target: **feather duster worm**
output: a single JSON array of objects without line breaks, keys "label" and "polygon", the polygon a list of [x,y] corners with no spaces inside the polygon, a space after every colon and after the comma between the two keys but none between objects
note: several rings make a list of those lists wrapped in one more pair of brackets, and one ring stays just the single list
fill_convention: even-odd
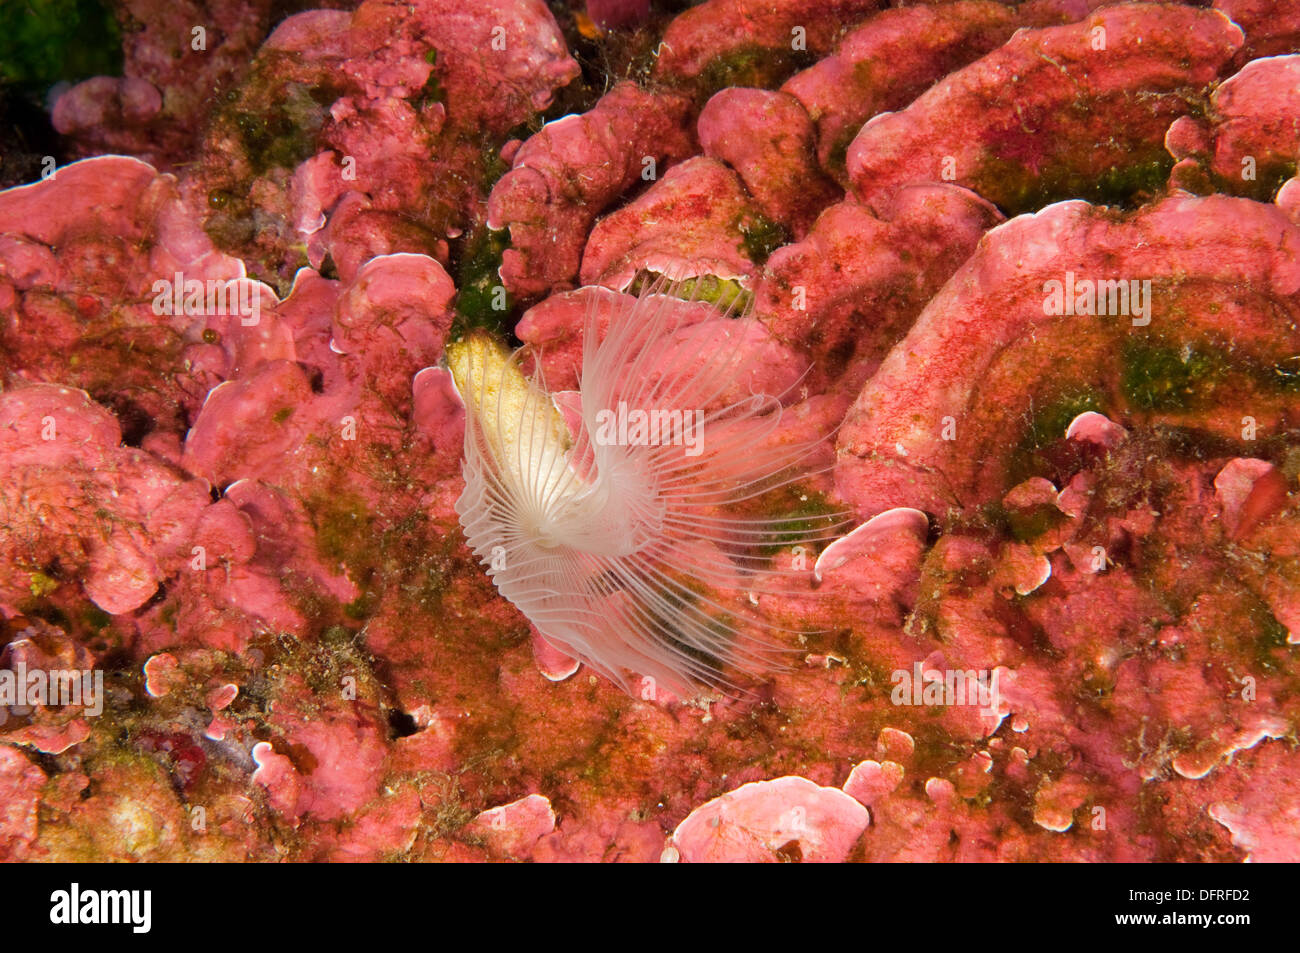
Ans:
[{"label": "feather duster worm", "polygon": [[[754,499],[801,477],[797,469],[826,437],[793,446],[771,439],[783,410],[778,396],[751,392],[744,386],[751,365],[741,322],[701,301],[683,300],[681,285],[659,279],[638,296],[599,297],[586,316],[580,390],[549,395],[538,375],[524,376],[519,357],[482,332],[448,346],[448,364],[466,407],[464,491],[456,506],[469,543],[502,594],[520,609],[548,642],[629,690],[629,673],[639,673],[683,698],[711,689],[733,694],[740,690],[736,677],[753,677],[778,665],[785,650],[775,637],[779,630],[755,611],[758,594],[774,591],[790,574],[770,567],[773,546],[811,545],[834,536],[840,525],[839,515],[820,518],[821,531],[810,533],[808,518],[754,518]],[[721,324],[722,347],[699,347],[700,316]]]}]

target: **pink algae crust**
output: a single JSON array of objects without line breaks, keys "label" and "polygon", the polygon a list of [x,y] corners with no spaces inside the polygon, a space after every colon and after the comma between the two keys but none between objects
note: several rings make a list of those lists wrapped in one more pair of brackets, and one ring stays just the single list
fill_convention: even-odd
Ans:
[{"label": "pink algae crust", "polygon": [[[85,79],[51,104],[68,159],[48,178],[0,194],[0,670],[103,672],[103,698],[0,707],[0,858],[11,860],[678,861],[1300,861],[1300,750],[1300,178],[1300,4],[1226,0],[1212,4],[972,1],[892,7],[869,0],[708,0],[677,13],[639,2],[367,0],[273,18],[271,3],[209,3],[211,49],[201,62],[174,46],[195,5],[131,4],[123,76]],[[770,440],[793,444],[821,432],[815,475],[754,505],[755,515],[806,520],[841,509],[854,516],[840,539],[812,549],[770,546],[792,589],[758,599],[789,645],[791,662],[737,698],[680,699],[634,677],[630,696],[576,663],[500,596],[466,547],[455,515],[465,411],[442,360],[446,343],[473,326],[513,335],[571,418],[590,306],[622,304],[655,274],[677,275],[732,318],[694,302],[674,308],[649,374],[685,369],[725,343],[751,360],[727,394],[780,393],[785,415]],[[242,310],[187,304],[186,281],[226,288]],[[942,683],[956,671],[995,691],[954,698]]]}]

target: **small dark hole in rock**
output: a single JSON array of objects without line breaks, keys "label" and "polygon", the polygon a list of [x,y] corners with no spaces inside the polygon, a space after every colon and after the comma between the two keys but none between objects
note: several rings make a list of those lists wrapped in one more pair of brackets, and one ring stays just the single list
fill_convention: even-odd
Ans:
[{"label": "small dark hole in rock", "polygon": [[299,362],[299,365],[307,375],[312,392],[316,394],[320,394],[324,392],[323,370],[319,367]]},{"label": "small dark hole in rock", "polygon": [[774,851],[782,862],[793,863],[798,863],[802,862],[802,849],[799,840],[791,840]]},{"label": "small dark hole in rock", "polygon": [[143,408],[128,398],[119,395],[115,395],[102,401],[111,407],[119,422],[122,433],[122,441],[124,445],[138,448],[146,435],[154,429],[153,419]]},{"label": "small dark hole in rock", "polygon": [[413,717],[404,711],[394,709],[389,711],[388,718],[390,729],[394,738],[406,737],[415,734],[419,729]]}]

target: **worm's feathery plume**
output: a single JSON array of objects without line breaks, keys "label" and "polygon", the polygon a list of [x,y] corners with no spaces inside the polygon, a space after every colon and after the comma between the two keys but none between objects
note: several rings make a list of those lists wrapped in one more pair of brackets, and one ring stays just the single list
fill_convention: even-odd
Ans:
[{"label": "worm's feathery plume", "polygon": [[[466,407],[464,492],[455,506],[470,545],[502,594],[519,608],[546,640],[630,691],[629,672],[648,678],[684,699],[709,689],[733,695],[741,691],[735,677],[751,678],[779,665],[787,650],[774,638],[781,630],[756,612],[757,594],[776,591],[794,576],[769,567],[773,545],[810,547],[834,537],[843,523],[831,516],[813,533],[805,520],[754,518],[753,500],[802,477],[799,468],[825,437],[794,445],[769,439],[781,421],[780,396],[736,392],[749,373],[740,322],[700,301],[682,301],[682,284],[659,279],[636,297],[599,296],[586,317],[580,391],[549,395],[538,377],[520,371],[519,357],[482,332],[448,346],[448,363]],[[690,310],[725,324],[722,347],[694,348]]]}]

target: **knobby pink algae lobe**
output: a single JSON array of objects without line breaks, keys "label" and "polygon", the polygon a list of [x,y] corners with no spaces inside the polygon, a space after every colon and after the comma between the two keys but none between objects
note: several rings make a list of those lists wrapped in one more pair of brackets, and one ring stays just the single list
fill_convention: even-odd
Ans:
[{"label": "knobby pink algae lobe", "polygon": [[[1300,3],[959,2],[891,7],[875,0],[708,0],[697,5],[527,0],[160,4],[121,0],[122,76],[47,77],[46,158],[5,143],[0,213],[0,853],[6,860],[1171,861],[1300,860],[1298,723],[1300,719]],[[719,393],[778,397],[782,417],[748,452],[773,455],[820,437],[797,480],[738,506],[736,526],[789,527],[747,542],[785,586],[753,590],[748,607],[778,629],[782,659],[746,695],[682,697],[631,670],[622,689],[577,661],[501,594],[467,545],[456,513],[468,412],[445,357],[464,339],[523,345],[516,365],[553,396],[555,418],[578,428],[589,320],[623,312],[664,275],[679,292],[654,374],[687,373],[726,348],[746,370]],[[43,674],[87,673],[74,699]],[[834,540],[806,541],[847,511]]]}]

